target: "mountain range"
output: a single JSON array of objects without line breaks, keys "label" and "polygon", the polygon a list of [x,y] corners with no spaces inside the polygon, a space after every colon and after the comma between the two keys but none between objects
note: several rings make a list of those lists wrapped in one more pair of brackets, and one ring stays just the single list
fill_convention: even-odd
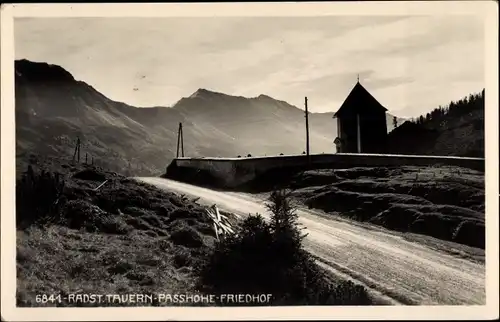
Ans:
[{"label": "mountain range", "polygon": [[[305,149],[305,111],[285,102],[266,95],[249,98],[224,94],[200,88],[188,97],[182,98],[171,107],[160,107],[138,108],[124,103],[111,100],[86,83],[75,79],[71,74],[60,66],[17,59],[15,66],[16,155],[18,159],[34,153],[72,159],[77,137],[81,139],[81,161],[87,157],[90,163],[93,157],[95,163],[119,171],[126,171],[135,174],[160,174],[176,154],[178,126],[182,122],[185,156],[222,157],[277,155],[281,154],[301,154]],[[311,153],[332,153],[336,150],[333,141],[338,131],[332,113],[309,113]],[[387,114],[388,129],[393,130],[392,115]],[[400,125],[404,119],[398,119]]]}]

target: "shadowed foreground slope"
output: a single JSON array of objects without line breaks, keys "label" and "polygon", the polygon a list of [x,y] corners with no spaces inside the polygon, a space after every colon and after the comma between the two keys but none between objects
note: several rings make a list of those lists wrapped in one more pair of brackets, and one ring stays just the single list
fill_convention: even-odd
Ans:
[{"label": "shadowed foreground slope", "polygon": [[[216,270],[218,265],[230,265],[227,258],[212,265],[209,259],[217,256],[220,249],[213,228],[213,224],[205,213],[206,207],[176,193],[161,190],[155,187],[97,167],[67,164],[54,159],[32,156],[27,172],[19,172],[16,188],[17,252],[17,306],[110,306],[213,305],[218,303],[195,302],[180,298],[176,300],[162,301],[154,296],[161,294],[193,295],[205,292],[200,273],[201,268]],[[335,275],[327,274],[311,262],[303,262],[305,270],[314,272],[319,281],[309,279],[307,284],[291,289],[294,302],[284,297],[290,290],[274,289],[272,301],[263,305],[282,304],[292,304],[301,301],[307,304],[333,304],[370,304],[373,300],[368,297],[364,288],[344,281]],[[143,294],[152,296],[153,301],[125,301],[101,302],[71,303],[64,299],[67,294]],[[233,278],[235,288],[234,293],[244,293],[243,285],[248,276],[239,274]],[[37,296],[43,294],[61,294],[62,299],[42,303]],[[269,265],[260,271],[266,275],[284,278],[285,271],[273,271]],[[237,218],[233,214],[223,212],[239,234]],[[323,290],[324,298],[308,297],[304,294],[316,294],[320,286]],[[283,267],[291,267],[284,257],[273,257]],[[301,271],[294,270],[289,277],[300,281]],[[262,261],[268,260],[264,253],[256,252],[254,257]],[[258,249],[258,240],[254,240],[249,249]],[[252,265],[259,265],[257,260],[246,267],[252,271]],[[249,255],[241,251],[235,254],[240,257]]]},{"label": "shadowed foreground slope", "polygon": [[[24,188],[24,196],[18,200],[17,222],[17,303],[21,306],[78,306],[127,305],[118,303],[105,304],[91,303],[84,304],[66,303],[36,303],[35,294],[68,294],[77,292],[100,294],[124,294],[141,293],[146,294],[195,292],[196,275],[193,271],[215,244],[215,234],[211,224],[204,212],[204,207],[176,194],[159,190],[106,170],[78,165],[59,164],[55,161],[46,162],[40,161],[32,167],[38,182],[42,181],[42,169],[61,172],[65,183],[64,190],[59,199],[59,209],[36,209],[36,204],[40,205],[33,194],[28,194],[27,184],[18,184],[18,189]],[[93,190],[105,181],[110,180],[97,191]],[[138,305],[160,305],[161,303],[139,303]]]}]

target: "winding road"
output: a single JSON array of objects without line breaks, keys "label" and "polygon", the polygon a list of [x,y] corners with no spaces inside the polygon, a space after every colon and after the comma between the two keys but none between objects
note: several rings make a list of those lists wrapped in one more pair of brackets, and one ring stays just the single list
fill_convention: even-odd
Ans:
[{"label": "winding road", "polygon": [[[297,211],[300,223],[305,227],[308,234],[305,240],[305,248],[316,257],[319,265],[328,270],[367,287],[372,295],[378,298],[382,303],[398,305],[484,305],[486,301],[485,286],[485,268],[483,264],[457,257],[405,239],[395,234],[377,229],[370,229],[341,220],[320,216],[312,210],[301,209]],[[195,197],[200,197],[199,202],[206,204],[216,204],[219,208],[242,216],[255,213],[259,213],[266,217],[268,213],[259,197],[250,194],[216,191],[163,178],[142,177],[134,178],[162,189]]]}]

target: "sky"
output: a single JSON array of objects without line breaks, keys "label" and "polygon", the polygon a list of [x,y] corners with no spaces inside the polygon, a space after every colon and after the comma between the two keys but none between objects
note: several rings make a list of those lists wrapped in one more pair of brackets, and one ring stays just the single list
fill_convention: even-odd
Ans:
[{"label": "sky", "polygon": [[111,99],[139,107],[170,106],[201,88],[233,95],[255,97],[264,94],[303,108],[304,96],[308,96],[308,107],[311,112],[332,112],[338,109],[357,81],[358,73],[360,81],[374,97],[392,113],[400,117],[414,117],[469,94],[480,91],[485,87],[484,54],[484,20],[479,16],[442,15],[422,16],[329,16],[307,17],[186,17],[136,18],[15,18],[15,58],[60,65],[71,73],[78,80],[84,81]]}]

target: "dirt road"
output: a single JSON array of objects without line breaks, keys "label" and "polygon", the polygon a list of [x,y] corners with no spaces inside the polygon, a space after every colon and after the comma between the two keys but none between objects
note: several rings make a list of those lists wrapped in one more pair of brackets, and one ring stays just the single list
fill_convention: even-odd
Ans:
[{"label": "dirt road", "polygon": [[[410,242],[395,234],[377,229],[369,229],[340,220],[325,218],[307,209],[298,210],[301,225],[305,226],[307,235],[305,242],[306,249],[317,257],[319,264],[326,269],[348,278],[369,288],[372,293],[391,304],[418,305],[484,305],[486,300],[485,289],[485,269],[484,265],[438,251],[415,242]],[[266,217],[267,211],[258,196],[229,192],[216,191],[162,178],[141,177],[137,179],[156,186],[159,188],[200,198],[199,202],[216,205],[221,209],[241,215],[259,213]]]}]

